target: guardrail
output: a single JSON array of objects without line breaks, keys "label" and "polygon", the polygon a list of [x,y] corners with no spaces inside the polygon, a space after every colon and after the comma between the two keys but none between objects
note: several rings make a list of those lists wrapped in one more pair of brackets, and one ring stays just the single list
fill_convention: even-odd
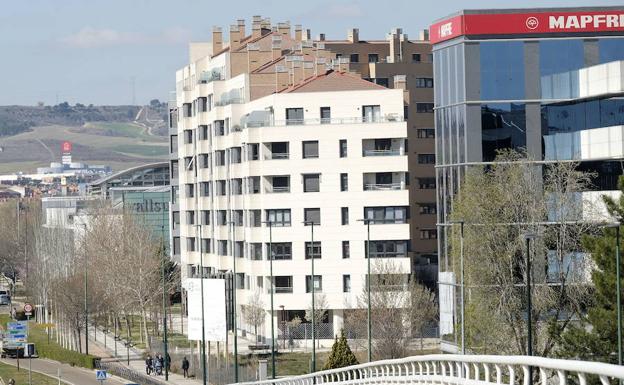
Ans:
[{"label": "guardrail", "polygon": [[368,384],[408,384],[431,385],[435,384],[456,385],[478,384],[483,385],[494,384],[525,385],[536,384],[545,385],[554,384],[563,385],[570,384],[587,385],[591,377],[597,377],[602,385],[616,384],[612,380],[624,380],[624,366],[601,363],[526,356],[456,355],[444,355],[438,354],[408,357],[400,359],[378,361],[342,368],[317,372],[312,374],[269,380],[240,383],[246,385],[309,385],[326,383],[351,385]]}]

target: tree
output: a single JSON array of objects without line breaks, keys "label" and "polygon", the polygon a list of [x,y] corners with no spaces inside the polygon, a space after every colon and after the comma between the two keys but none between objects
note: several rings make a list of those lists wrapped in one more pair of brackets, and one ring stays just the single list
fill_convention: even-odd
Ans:
[{"label": "tree", "polygon": [[306,309],[304,317],[308,322],[312,323],[314,318],[315,332],[315,337],[317,341],[318,346],[320,346],[319,332],[320,326],[327,315],[328,311],[328,304],[326,295],[323,293],[315,293],[315,300],[314,313],[312,310],[312,301],[310,301],[309,309]]},{"label": "tree", "polygon": [[259,291],[255,291],[252,295],[249,296],[248,303],[242,306],[242,310],[243,316],[247,321],[251,325],[254,327],[254,333],[256,336],[256,341],[258,341],[258,328],[264,323],[265,317],[264,304],[262,300],[261,294]]},{"label": "tree", "polygon": [[[583,240],[584,249],[589,252],[593,261],[593,268],[591,274],[594,287],[593,295],[587,313],[582,316],[580,323],[569,328],[561,336],[559,341],[560,347],[557,352],[559,356],[584,360],[594,360],[604,362],[617,363],[617,327],[616,276],[616,260],[615,256],[616,230],[612,228],[606,228],[599,234],[585,236]],[[624,218],[624,194],[617,202],[608,196],[602,196],[609,215],[614,218]],[[624,178],[620,177],[618,185],[620,191],[624,192]],[[624,264],[619,268],[624,272]]]},{"label": "tree", "polygon": [[333,344],[331,352],[322,370],[326,370],[340,368],[358,364],[358,361],[354,354],[351,350],[349,346],[343,330],[341,328],[340,337],[336,337],[334,344]]},{"label": "tree", "polygon": [[[582,234],[593,231],[592,224],[578,220],[589,212],[592,204],[577,200],[578,192],[587,190],[591,176],[577,170],[575,163],[556,163],[542,166],[528,161],[524,154],[511,151],[499,154],[494,165],[467,169],[452,208],[451,219],[464,221],[464,256],[466,299],[466,348],[476,353],[526,354],[526,244],[523,235],[529,233],[537,234],[538,238],[531,242],[532,286],[532,314],[534,355],[548,356],[553,353],[559,334],[568,328],[572,320],[580,314],[588,294],[587,286],[583,280],[584,261],[579,255]],[[460,226],[456,225],[446,231],[451,245],[450,260],[440,262],[449,266],[459,282],[460,250],[459,246]]]}]

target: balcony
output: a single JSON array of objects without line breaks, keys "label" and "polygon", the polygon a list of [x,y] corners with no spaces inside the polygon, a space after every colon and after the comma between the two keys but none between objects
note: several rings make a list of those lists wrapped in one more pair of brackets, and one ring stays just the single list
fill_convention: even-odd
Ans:
[{"label": "balcony", "polygon": [[407,177],[405,172],[382,172],[378,173],[364,173],[363,182],[363,191],[379,191],[402,190],[406,189],[406,181]]},{"label": "balcony", "polygon": [[289,159],[289,142],[269,142],[263,144],[263,151],[265,160],[280,160]]},{"label": "balcony", "polygon": [[363,152],[363,156],[367,157],[374,156],[395,156],[402,155],[401,151],[399,150],[364,150]]},{"label": "balcony", "polygon": [[401,183],[385,183],[381,184],[374,183],[370,184],[365,184],[364,189],[366,191],[373,191],[392,190],[399,190],[404,189],[404,188]]},{"label": "balcony", "polygon": [[366,139],[362,140],[363,157],[382,156],[396,156],[405,155],[405,138],[384,138],[382,139]]},{"label": "balcony", "polygon": [[269,176],[265,178],[265,187],[266,185],[265,192],[268,193],[290,193],[290,176]]},{"label": "balcony", "polygon": [[247,128],[273,126],[305,125],[324,125],[347,124],[365,124],[388,123],[405,122],[406,120],[401,116],[393,114],[389,114],[383,117],[377,117],[373,119],[365,117],[328,118],[297,119],[277,120],[269,119],[262,121],[258,120],[251,122],[241,122],[244,127]]},{"label": "balcony", "polygon": [[293,293],[293,287],[277,287],[276,285],[275,289],[275,293],[278,294],[288,294]]},{"label": "balcony", "polygon": [[221,72],[217,71],[205,71],[203,72],[202,72],[198,80],[198,84],[207,84],[214,81],[218,81],[225,80],[225,77]]},{"label": "balcony", "polygon": [[243,98],[231,98],[229,99],[222,99],[216,102],[215,101],[215,106],[225,106],[233,104],[241,104],[245,103],[245,99]]}]

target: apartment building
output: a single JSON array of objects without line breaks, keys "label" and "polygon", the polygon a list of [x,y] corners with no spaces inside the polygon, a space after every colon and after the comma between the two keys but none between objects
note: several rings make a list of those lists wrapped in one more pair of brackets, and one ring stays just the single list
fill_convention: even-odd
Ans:
[{"label": "apartment building", "polygon": [[[212,43],[191,43],[190,63],[176,73],[176,91],[170,102],[170,126],[172,201],[172,254],[180,256],[183,278],[197,276],[201,251],[206,273],[231,271],[235,254],[237,263],[237,304],[244,305],[256,291],[269,311],[269,255],[273,256],[276,319],[304,318],[305,310],[310,307],[312,286],[326,298],[328,315],[318,330],[319,337],[330,338],[343,326],[344,312],[355,307],[366,278],[366,227],[359,219],[371,219],[371,257],[378,261],[392,261],[397,274],[404,275],[406,280],[412,275],[415,248],[424,255],[435,256],[435,187],[433,163],[431,64],[427,41],[410,41],[397,29],[384,41],[359,41],[356,30],[351,30],[346,41],[310,40],[310,32],[283,22],[271,27],[270,20],[254,17],[251,34],[246,36],[244,20],[230,27],[228,45],[223,42],[222,30],[214,27]],[[425,237],[413,237],[410,224],[414,217],[421,219],[415,229],[427,231]],[[268,319],[259,335],[270,336]],[[254,330],[240,317],[239,328]],[[311,265],[314,259],[315,272],[312,278]]]}]

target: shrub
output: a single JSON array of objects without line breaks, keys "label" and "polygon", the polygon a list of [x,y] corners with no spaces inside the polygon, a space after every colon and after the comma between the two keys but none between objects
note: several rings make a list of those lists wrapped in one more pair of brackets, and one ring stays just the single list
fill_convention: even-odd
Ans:
[{"label": "shrub", "polygon": [[349,346],[346,338],[344,334],[344,330],[341,330],[340,337],[335,339],[330,355],[328,359],[323,367],[323,370],[335,369],[358,364],[357,359],[354,354],[351,350]]}]

